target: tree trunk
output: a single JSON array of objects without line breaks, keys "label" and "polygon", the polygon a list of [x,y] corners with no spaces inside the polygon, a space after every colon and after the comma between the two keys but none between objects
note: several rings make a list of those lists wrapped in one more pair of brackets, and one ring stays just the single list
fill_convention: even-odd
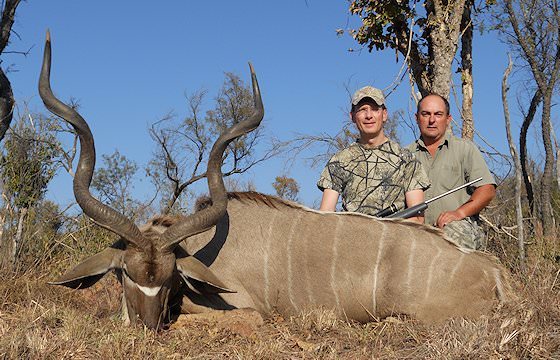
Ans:
[{"label": "tree trunk", "polygon": [[556,181],[559,186],[560,186],[560,147],[553,127],[552,130],[552,135],[554,139],[555,150],[556,160]]},{"label": "tree trunk", "polygon": [[6,201],[4,205],[4,209],[0,212],[0,248],[3,247],[3,242],[4,244],[3,237],[4,231],[6,218],[8,210],[9,210],[9,203]]},{"label": "tree trunk", "polygon": [[20,210],[17,228],[15,236],[13,238],[12,250],[11,255],[11,261],[14,268],[16,263],[17,254],[22,241],[24,223],[29,209],[26,207],[22,207]]},{"label": "tree trunk", "polygon": [[517,227],[518,245],[520,268],[523,273],[525,272],[525,254],[524,233],[524,229],[522,207],[521,201],[522,173],[520,157],[518,157],[513,138],[511,134],[511,127],[509,109],[507,99],[507,93],[508,89],[507,80],[513,66],[513,63],[510,56],[508,66],[503,75],[502,88],[502,98],[504,113],[505,125],[507,138],[511,156],[514,162],[515,186],[515,194],[516,216]]},{"label": "tree trunk", "polygon": [[555,231],[552,206],[552,189],[553,177],[554,155],[551,138],[551,127],[550,118],[551,100],[552,90],[543,96],[542,125],[542,133],[543,143],[545,150],[545,162],[541,187],[542,214],[543,234],[546,238],[553,239],[555,236]]},{"label": "tree trunk", "polygon": [[[532,98],[529,109],[523,121],[520,132],[520,158],[522,169],[522,175],[524,182],[529,205],[530,215],[532,218],[536,216],[534,200],[534,194],[531,176],[529,172],[528,154],[527,145],[527,138],[528,130],[534,118],[538,106],[542,100],[539,90],[536,90]],[[530,230],[532,234],[534,227],[534,223]]]},{"label": "tree trunk", "polygon": [[6,132],[9,127],[13,117],[14,100],[11,85],[3,70],[0,67],[0,142],[4,137]]},{"label": "tree trunk", "polygon": [[[522,51],[522,57],[530,67],[534,79],[543,98],[542,121],[542,136],[545,153],[545,162],[541,184],[541,218],[544,238],[555,239],[555,232],[553,213],[551,201],[554,159],[551,138],[551,125],[550,121],[552,92],[556,86],[560,70],[560,40],[558,32],[560,14],[556,4],[545,2],[537,3],[531,2],[531,7],[521,7],[522,12],[516,13],[513,0],[508,0],[504,3],[510,23],[515,34],[515,39]],[[542,26],[544,19],[535,17],[532,11],[535,6],[549,11],[547,21],[552,23],[551,27],[544,30]],[[551,37],[551,41],[543,45],[535,46],[535,39],[539,40]],[[549,61],[543,63],[551,54],[555,54]],[[552,6],[547,10],[546,6]],[[545,32],[551,33],[545,36]]]},{"label": "tree trunk", "polygon": [[471,21],[471,14],[472,0],[467,0],[465,4],[461,27],[462,29],[461,44],[461,60],[462,64],[461,68],[462,90],[462,137],[472,140],[474,133],[474,122],[472,109],[473,97],[473,86],[472,63],[472,50],[473,28]]},{"label": "tree trunk", "polygon": [[[11,122],[13,116],[14,100],[11,85],[2,68],[0,70],[0,141],[2,140]],[[2,2],[3,10],[0,22],[0,54],[4,51],[9,42],[12,27],[14,22],[16,9],[21,0],[7,0]]]},{"label": "tree trunk", "polygon": [[0,267],[6,267],[5,260],[9,258],[8,254],[11,253],[10,247],[12,247],[8,243],[8,239],[4,237],[4,232],[6,224],[6,219],[8,215],[10,207],[10,204],[3,190],[2,197],[3,202],[4,200],[4,209],[0,213],[0,255],[3,259],[0,259]]},{"label": "tree trunk", "polygon": [[448,98],[450,91],[452,62],[457,51],[463,12],[464,12],[466,0],[460,0],[448,3],[440,0],[426,1],[426,8],[428,12],[432,12],[434,19],[427,19],[434,24],[430,26],[430,34],[429,51],[432,62],[429,64],[428,71],[431,82],[431,88],[429,91]]}]

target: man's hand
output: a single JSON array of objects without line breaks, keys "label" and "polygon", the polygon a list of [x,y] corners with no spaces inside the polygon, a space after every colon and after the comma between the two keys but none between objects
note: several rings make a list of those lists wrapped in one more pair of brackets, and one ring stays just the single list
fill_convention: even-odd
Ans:
[{"label": "man's hand", "polygon": [[449,223],[453,221],[461,220],[469,216],[472,216],[479,213],[482,209],[488,205],[495,195],[495,185],[491,184],[487,184],[476,188],[468,201],[456,210],[452,211],[442,212],[439,216],[436,222],[436,227],[442,228]]},{"label": "man's hand", "polygon": [[454,210],[456,211],[452,211],[442,212],[438,218],[436,223],[437,227],[442,228],[452,221],[462,220],[466,217],[458,210]]}]

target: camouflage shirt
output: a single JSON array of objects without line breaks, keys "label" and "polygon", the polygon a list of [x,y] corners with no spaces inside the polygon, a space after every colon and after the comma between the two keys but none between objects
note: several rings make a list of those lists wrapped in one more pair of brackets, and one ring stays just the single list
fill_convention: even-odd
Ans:
[{"label": "camouflage shirt", "polygon": [[400,210],[405,207],[405,193],[412,190],[420,189],[425,190],[430,186],[428,178],[420,162],[417,161],[409,150],[402,148],[395,142],[389,140],[378,146],[374,147],[368,147],[358,143],[353,144],[333,156],[327,164],[322,173],[317,185],[320,190],[331,189],[341,194],[343,210],[357,212],[373,215],[393,204]]}]

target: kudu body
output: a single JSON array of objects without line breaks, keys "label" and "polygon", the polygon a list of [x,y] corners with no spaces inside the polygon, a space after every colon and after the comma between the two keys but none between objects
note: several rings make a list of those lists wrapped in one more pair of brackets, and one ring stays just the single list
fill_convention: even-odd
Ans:
[{"label": "kudu body", "polygon": [[445,239],[438,229],[403,220],[382,220],[356,213],[327,213],[313,210],[275,197],[250,192],[246,193],[230,193],[227,214],[219,220],[215,229],[191,237],[181,245],[187,253],[192,254],[210,269],[215,276],[234,292],[220,294],[204,291],[203,287],[184,291],[183,312],[200,312],[208,309],[253,308],[262,313],[277,312],[290,315],[312,308],[323,307],[335,310],[340,317],[365,322],[395,314],[406,314],[428,322],[438,321],[455,316],[476,316],[490,311],[498,301],[506,300],[511,290],[508,272],[491,255],[459,248]]},{"label": "kudu body", "polygon": [[55,98],[50,89],[50,39],[48,35],[39,87],[41,96],[48,109],[73,125],[80,138],[80,158],[74,181],[74,192],[78,203],[87,215],[121,237],[114,245],[85,260],[53,283],[74,288],[84,288],[92,285],[110,270],[119,271],[123,287],[123,309],[128,320],[134,322],[138,319],[151,328],[159,328],[172,310],[194,313],[219,309],[252,308],[262,313],[277,311],[283,314],[294,314],[312,307],[333,308],[341,318],[365,321],[394,314],[407,314],[427,321],[438,320],[452,316],[473,316],[489,311],[495,302],[507,298],[509,285],[507,272],[489,255],[461,249],[444,239],[440,230],[400,220],[381,220],[365,215],[349,213],[324,213],[273,197],[255,193],[233,193],[226,195],[220,168],[223,152],[231,140],[257,127],[263,116],[263,107],[255,75],[251,67],[255,104],[254,115],[229,129],[216,141],[210,156],[207,173],[211,202],[208,206],[192,215],[184,217],[158,217],[139,229],[132,221],[93,198],[89,192],[95,157],[93,141],[89,128],[79,114]]}]

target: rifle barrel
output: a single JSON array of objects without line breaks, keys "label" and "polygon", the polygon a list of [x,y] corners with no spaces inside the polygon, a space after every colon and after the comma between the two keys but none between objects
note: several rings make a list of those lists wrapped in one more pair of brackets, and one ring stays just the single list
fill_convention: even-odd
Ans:
[{"label": "rifle barrel", "polygon": [[430,204],[429,203],[439,199],[452,193],[461,189],[469,186],[483,179],[480,177],[476,179],[464,184],[460,186],[450,190],[426,201],[427,204]]},{"label": "rifle barrel", "polygon": [[380,217],[393,218],[404,218],[404,219],[419,215],[428,208],[428,204],[443,197],[448,195],[461,189],[469,186],[483,179],[480,177],[476,179],[448,191],[417,205],[402,210],[397,212],[393,211],[394,205],[383,210],[379,212],[376,216]]}]

